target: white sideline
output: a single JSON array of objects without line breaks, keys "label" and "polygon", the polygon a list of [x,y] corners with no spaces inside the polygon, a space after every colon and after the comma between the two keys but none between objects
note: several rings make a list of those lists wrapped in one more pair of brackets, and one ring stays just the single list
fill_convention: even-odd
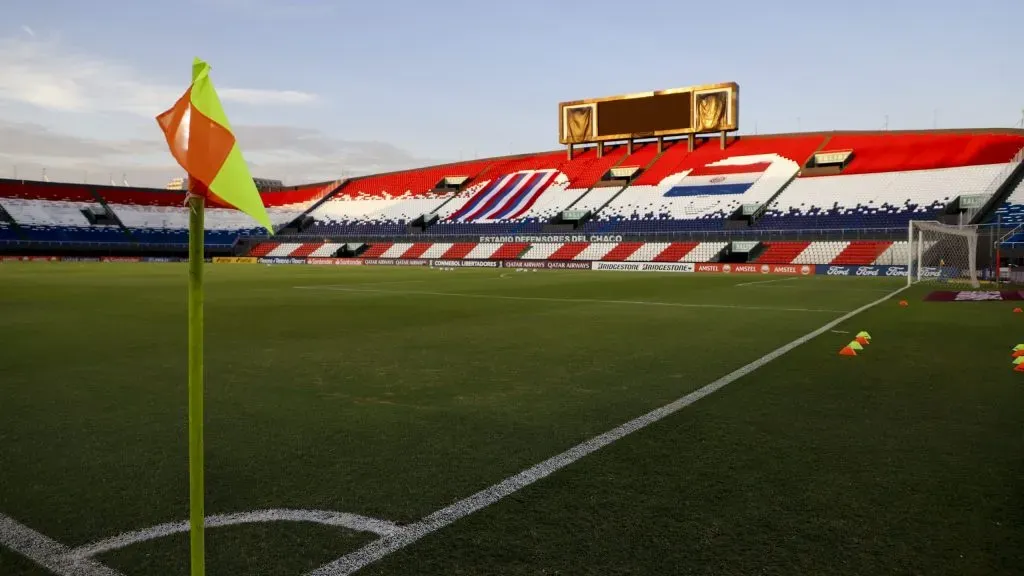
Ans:
[{"label": "white sideline", "polygon": [[435,512],[412,524],[403,527],[402,531],[381,538],[353,552],[310,572],[305,576],[341,576],[351,574],[379,560],[456,521],[488,506],[578,460],[591,453],[676,412],[713,393],[840,324],[904,291],[908,287],[902,287],[881,298],[850,312],[687,395],[591,439],[451,505]]},{"label": "white sideline", "polygon": [[0,546],[10,549],[60,576],[124,576],[122,573],[101,564],[89,558],[71,556],[71,549],[19,523],[6,515],[0,514]]},{"label": "white sideline", "polygon": [[[296,522],[305,522],[346,528],[357,531],[371,532],[383,537],[400,532],[402,528],[388,521],[347,513],[316,510],[268,509],[246,512],[207,516],[205,526],[211,528],[244,524],[287,521]],[[79,547],[69,552],[70,556],[77,558],[86,558],[143,542],[179,533],[186,533],[191,529],[188,520],[162,524],[145,529],[129,532]]]},{"label": "white sideline", "polygon": [[737,305],[685,303],[646,301],[612,300],[599,299],[536,297],[490,294],[456,293],[426,291],[365,289],[344,287],[337,285],[307,285],[305,286],[294,286],[294,289],[339,291],[343,292],[433,296],[478,299],[578,303],[671,307],[688,308],[723,309],[816,313],[846,313],[846,310],[747,306]]}]

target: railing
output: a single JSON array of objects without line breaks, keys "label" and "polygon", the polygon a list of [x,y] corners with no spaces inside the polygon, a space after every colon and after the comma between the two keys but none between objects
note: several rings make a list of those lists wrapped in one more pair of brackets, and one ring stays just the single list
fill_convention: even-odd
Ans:
[{"label": "railing", "polygon": [[1017,226],[1008,232],[999,237],[996,243],[999,244],[1007,243],[1006,240],[1016,234],[1019,233],[1022,228],[1024,228],[1024,224],[1018,224]]},{"label": "railing", "polygon": [[[550,237],[552,241],[559,241],[567,235],[591,241],[615,241],[621,240],[666,241],[787,240],[883,240],[888,239],[905,240],[907,236],[907,227],[883,228],[760,230],[726,230],[658,232],[646,233],[591,233],[576,231],[562,234],[509,232],[485,234],[418,234],[414,235],[376,234],[305,234],[288,235],[288,241],[295,242],[477,242],[483,237],[494,238],[513,238],[518,236],[540,239]],[[253,242],[270,239],[252,237]]]},{"label": "railing", "polygon": [[973,222],[974,218],[980,213],[990,207],[991,200],[999,190],[1014,173],[1024,161],[1024,146],[1013,156],[1008,165],[999,172],[981,194],[986,195],[986,201],[980,206],[968,209],[963,214],[963,222]]}]

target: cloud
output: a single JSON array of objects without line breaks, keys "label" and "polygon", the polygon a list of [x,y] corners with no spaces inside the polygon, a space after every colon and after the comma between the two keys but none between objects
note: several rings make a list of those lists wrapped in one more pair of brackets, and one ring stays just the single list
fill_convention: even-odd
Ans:
[{"label": "cloud", "polygon": [[[66,49],[59,41],[40,37],[0,38],[0,175],[7,177],[16,170],[22,178],[39,178],[44,168],[50,180],[80,182],[88,176],[90,183],[106,183],[108,174],[114,174],[117,181],[124,172],[133,185],[162,187],[169,178],[181,175],[153,124],[153,117],[180,96],[183,87],[162,83],[125,65]],[[283,179],[288,185],[409,168],[435,163],[386,142],[336,139],[316,129],[275,125],[232,125],[255,176]],[[304,92],[247,87],[217,87],[224,101],[253,106],[303,106],[318,99],[315,95]],[[268,2],[274,0],[223,0],[229,2]],[[63,126],[85,136],[69,134]]]},{"label": "cloud", "polygon": [[[168,179],[183,174],[167,153],[165,143],[157,138],[147,139],[103,140],[78,137],[54,131],[38,124],[0,121],[0,176],[7,177],[17,171],[19,178],[38,179],[45,168],[49,180],[60,181],[106,183],[109,173],[119,182],[124,173],[132,185],[163,187]],[[342,177],[397,170],[438,163],[432,159],[419,158],[400,148],[384,142],[339,140],[313,129],[282,126],[260,126],[240,125],[233,128],[255,176],[283,179],[287,185],[335,179]]]},{"label": "cloud", "polygon": [[[125,65],[109,61],[87,54],[70,51],[57,40],[32,38],[11,38],[0,40],[0,99],[50,110],[74,112],[122,112],[151,117],[165,109],[181,95],[182,87],[152,79]],[[317,100],[317,96],[306,92],[248,88],[225,87],[218,89],[223,100],[258,106],[283,106],[309,103]]]},{"label": "cloud", "polygon": [[35,32],[32,28],[27,25],[22,25],[21,28],[27,35],[33,38],[37,37]]},{"label": "cloud", "polygon": [[348,140],[333,138],[315,129],[272,125],[241,125],[233,128],[239,143],[255,171],[266,177],[300,182],[390,171],[432,164],[438,161],[415,156],[407,151],[389,143],[378,141]]},{"label": "cloud", "polygon": [[317,99],[315,95],[304,92],[287,90],[283,91],[248,89],[218,88],[217,91],[223,101],[231,101],[253,105],[285,105],[304,104],[313,102]]},{"label": "cloud", "polygon": [[7,122],[0,119],[0,156],[57,161],[68,158],[81,159],[94,159],[126,155],[135,155],[161,151],[161,142],[141,140],[106,141],[73,136],[53,131],[46,127],[38,124],[18,122]]}]

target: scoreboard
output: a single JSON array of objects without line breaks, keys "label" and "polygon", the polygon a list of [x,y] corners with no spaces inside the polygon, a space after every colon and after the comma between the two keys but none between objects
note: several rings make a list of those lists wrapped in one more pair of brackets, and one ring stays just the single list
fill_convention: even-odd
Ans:
[{"label": "scoreboard", "polygon": [[559,103],[560,142],[567,145],[688,134],[734,131],[738,129],[738,84],[730,82],[591,99]]}]

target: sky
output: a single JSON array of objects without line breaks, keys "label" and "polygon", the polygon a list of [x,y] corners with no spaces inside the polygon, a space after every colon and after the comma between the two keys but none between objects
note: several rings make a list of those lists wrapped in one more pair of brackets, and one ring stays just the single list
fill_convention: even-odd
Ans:
[{"label": "sky", "polygon": [[904,0],[840,2],[794,0],[707,2],[656,0],[174,0],[0,0],[0,177],[66,181],[161,186],[182,172],[174,165],[153,119],[187,88],[193,56],[208,60],[227,113],[254,175],[297,184],[480,157],[558,149],[558,101],[728,81],[740,84],[740,133],[767,133],[843,129],[902,129],[1020,126],[1024,104],[1024,77],[1018,33],[1024,26],[1024,3],[1020,0]]}]

